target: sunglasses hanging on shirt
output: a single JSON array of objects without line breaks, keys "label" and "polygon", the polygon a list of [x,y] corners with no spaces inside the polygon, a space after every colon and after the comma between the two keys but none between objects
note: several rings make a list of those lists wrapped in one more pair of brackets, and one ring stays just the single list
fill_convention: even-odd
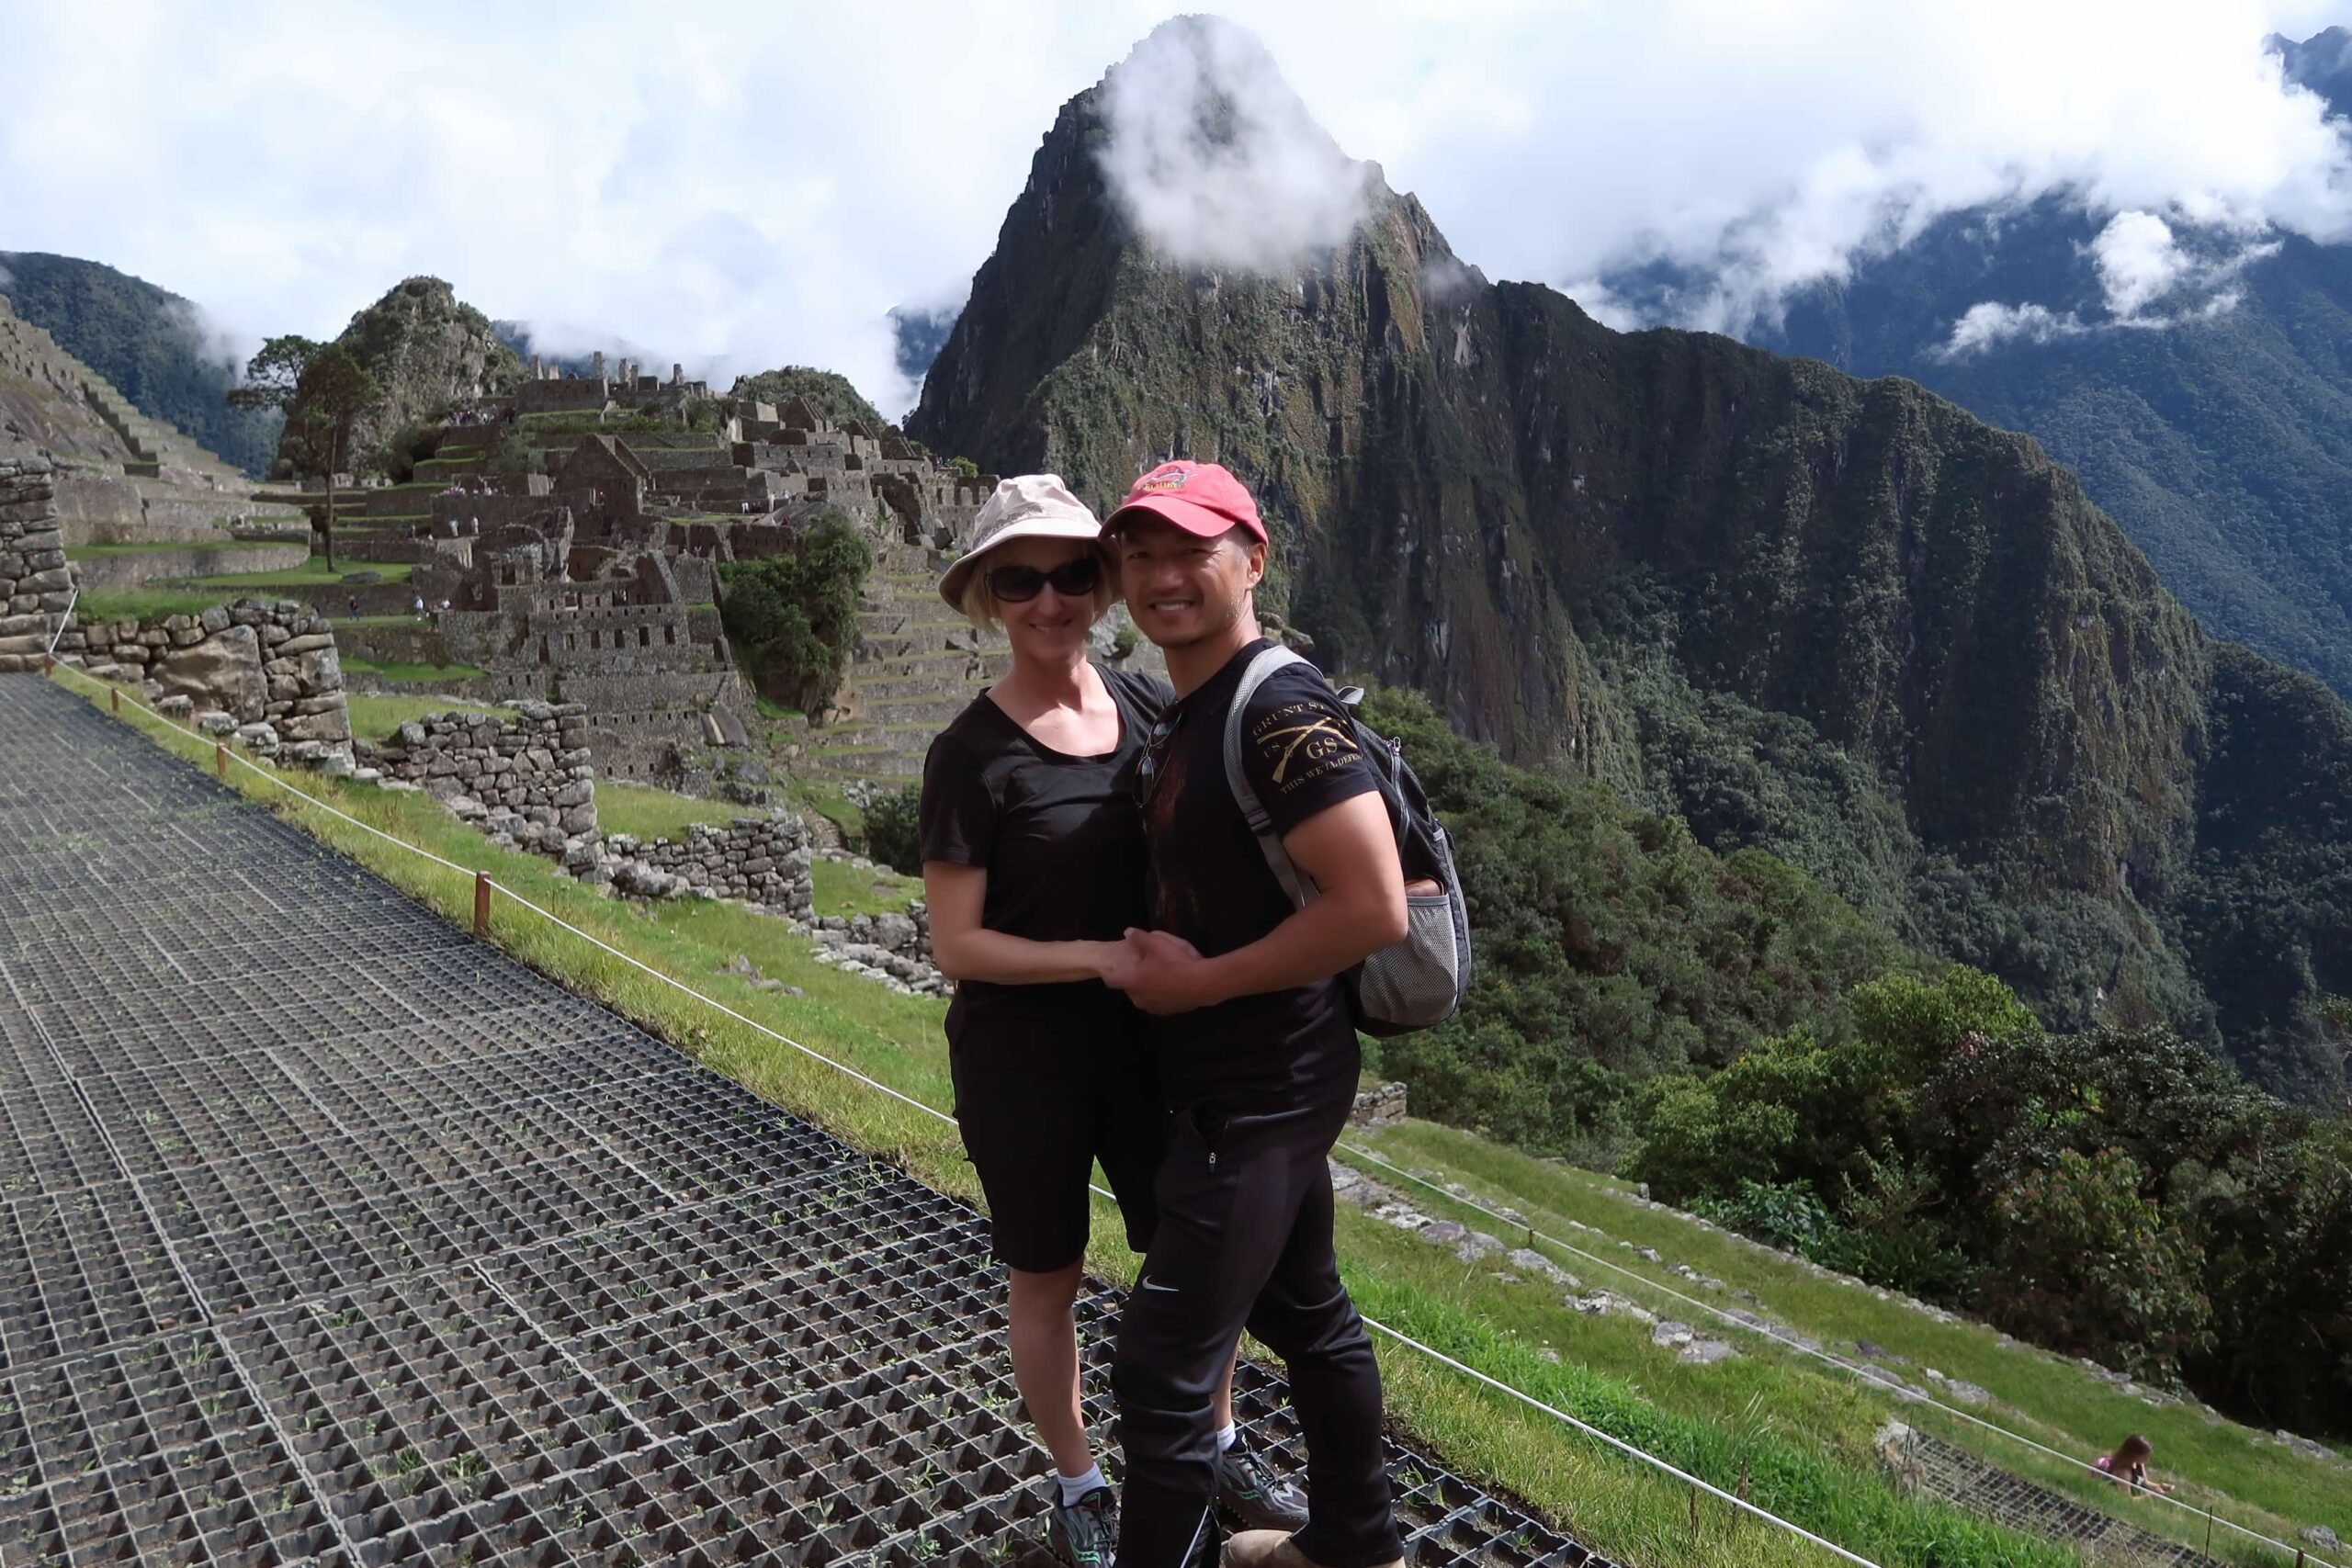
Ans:
[{"label": "sunglasses hanging on shirt", "polygon": [[987,581],[992,596],[1000,602],[1021,603],[1034,599],[1048,582],[1061,597],[1073,598],[1093,594],[1101,583],[1101,561],[1091,554],[1071,559],[1046,571],[1025,565],[1005,565],[988,571]]}]

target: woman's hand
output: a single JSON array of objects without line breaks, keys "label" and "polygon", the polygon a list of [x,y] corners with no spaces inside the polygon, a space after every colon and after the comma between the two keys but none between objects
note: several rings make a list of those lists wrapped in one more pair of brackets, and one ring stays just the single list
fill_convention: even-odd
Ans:
[{"label": "woman's hand", "polygon": [[1216,989],[1208,964],[1190,942],[1170,933],[1130,929],[1124,943],[1113,944],[1114,954],[1102,975],[1106,984],[1122,991],[1143,1011],[1161,1016],[1182,1013],[1226,999]]}]

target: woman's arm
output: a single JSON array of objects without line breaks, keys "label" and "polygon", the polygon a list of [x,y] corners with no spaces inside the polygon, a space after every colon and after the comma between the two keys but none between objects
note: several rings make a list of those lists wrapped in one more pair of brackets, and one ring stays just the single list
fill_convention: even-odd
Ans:
[{"label": "woman's arm", "polygon": [[934,965],[950,979],[1011,984],[1052,983],[1100,978],[1109,959],[1125,945],[1114,942],[1039,942],[989,930],[982,923],[987,881],[986,867],[927,860],[922,865]]}]

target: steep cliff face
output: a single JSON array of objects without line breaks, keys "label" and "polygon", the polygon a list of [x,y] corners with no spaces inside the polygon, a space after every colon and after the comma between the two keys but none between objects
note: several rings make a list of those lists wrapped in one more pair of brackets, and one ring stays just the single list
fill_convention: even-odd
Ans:
[{"label": "steep cliff face", "polygon": [[2299,984],[2246,1010],[2195,923],[2192,882],[2228,859],[2201,818],[2215,649],[2120,532],[2030,438],[1998,432],[1907,381],[1865,381],[1702,333],[1609,332],[1549,288],[1489,282],[1456,259],[1418,201],[1374,182],[1370,213],[1344,243],[1271,273],[1171,265],[1107,187],[1101,155],[1114,131],[1100,86],[1065,106],[930,377],[910,433],[1001,472],[1052,468],[1103,505],[1140,469],[1170,455],[1226,462],[1252,485],[1278,533],[1276,592],[1327,665],[1428,691],[1459,727],[1524,760],[1558,760],[1680,810],[1711,844],[1772,847],[1926,945],[2003,972],[2059,1023],[2154,1015],[2211,1038],[2217,1008],[2244,1037],[2296,1038],[2327,1077],[2317,1026],[2301,1023],[2321,990],[2352,988],[2352,953],[2312,942]]},{"label": "steep cliff face", "polygon": [[405,280],[356,315],[334,341],[350,352],[384,389],[384,404],[355,423],[350,460],[359,471],[375,471],[384,444],[403,427],[440,418],[454,407],[508,389],[521,379],[525,368],[514,351],[495,336],[490,320],[481,311],[458,300],[450,285],[436,277],[416,276]]}]

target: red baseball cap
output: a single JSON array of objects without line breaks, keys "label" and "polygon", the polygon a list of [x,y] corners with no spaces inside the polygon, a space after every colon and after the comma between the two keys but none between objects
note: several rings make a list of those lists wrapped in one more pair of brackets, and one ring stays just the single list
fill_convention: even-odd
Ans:
[{"label": "red baseball cap", "polygon": [[1137,479],[1120,506],[1102,524],[1106,535],[1146,513],[1194,536],[1216,538],[1239,526],[1265,544],[1270,538],[1249,491],[1226,468],[1219,465],[1179,460],[1163,463]]}]

